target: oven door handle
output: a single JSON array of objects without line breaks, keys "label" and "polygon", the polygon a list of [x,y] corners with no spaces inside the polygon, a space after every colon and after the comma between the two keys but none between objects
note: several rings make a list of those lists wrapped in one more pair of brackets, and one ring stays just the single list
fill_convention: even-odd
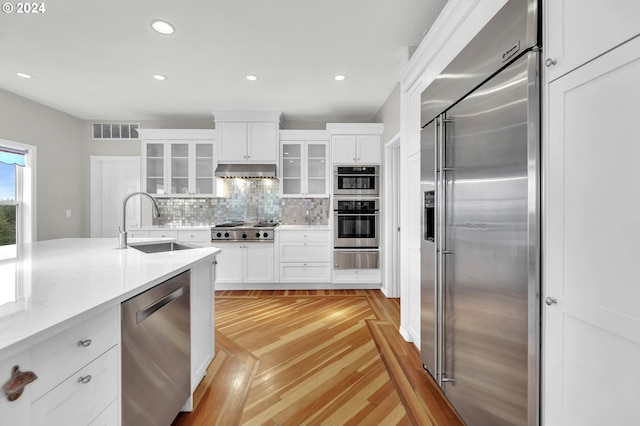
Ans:
[{"label": "oven door handle", "polygon": [[369,212],[365,213],[359,212],[352,212],[338,211],[334,210],[334,214],[338,216],[379,216],[379,212]]}]

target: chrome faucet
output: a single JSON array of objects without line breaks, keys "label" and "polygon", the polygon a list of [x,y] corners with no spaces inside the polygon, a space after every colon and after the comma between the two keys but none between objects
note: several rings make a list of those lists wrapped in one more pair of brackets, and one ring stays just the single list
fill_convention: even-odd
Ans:
[{"label": "chrome faucet", "polygon": [[148,197],[152,201],[153,205],[152,213],[154,218],[160,217],[158,205],[155,199],[149,194],[145,192],[134,192],[127,195],[123,198],[122,223],[122,226],[117,228],[119,232],[118,237],[119,244],[118,247],[120,249],[126,249],[127,247],[126,216],[126,204],[129,199],[130,198],[135,195],[140,195]]}]

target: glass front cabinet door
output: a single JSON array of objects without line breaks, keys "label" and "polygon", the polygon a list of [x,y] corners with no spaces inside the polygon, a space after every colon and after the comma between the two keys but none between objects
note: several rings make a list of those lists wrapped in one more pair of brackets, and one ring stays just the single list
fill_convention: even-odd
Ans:
[{"label": "glass front cabinet door", "polygon": [[152,195],[163,196],[216,196],[217,180],[214,175],[216,163],[214,155],[215,149],[213,141],[145,141],[143,151],[145,155],[143,162],[143,183],[146,187],[142,189]]},{"label": "glass front cabinet door", "polygon": [[328,143],[324,141],[283,141],[281,145],[281,154],[282,164],[281,169],[282,179],[281,181],[283,197],[328,197]]}]

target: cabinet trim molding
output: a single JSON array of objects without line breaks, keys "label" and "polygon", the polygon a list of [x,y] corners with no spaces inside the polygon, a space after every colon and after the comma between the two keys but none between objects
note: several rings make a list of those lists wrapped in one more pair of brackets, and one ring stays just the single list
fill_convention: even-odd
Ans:
[{"label": "cabinet trim molding", "polygon": [[282,120],[282,112],[276,111],[265,111],[263,112],[214,112],[213,115],[216,122],[273,122],[280,123]]}]

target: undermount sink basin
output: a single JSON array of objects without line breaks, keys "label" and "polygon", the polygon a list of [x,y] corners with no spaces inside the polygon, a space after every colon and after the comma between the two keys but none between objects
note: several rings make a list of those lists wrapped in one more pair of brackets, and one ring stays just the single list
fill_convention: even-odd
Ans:
[{"label": "undermount sink basin", "polygon": [[174,242],[160,242],[162,243],[138,244],[129,244],[128,246],[137,250],[141,251],[145,253],[155,253],[171,251],[185,250],[194,248],[194,247]]}]

